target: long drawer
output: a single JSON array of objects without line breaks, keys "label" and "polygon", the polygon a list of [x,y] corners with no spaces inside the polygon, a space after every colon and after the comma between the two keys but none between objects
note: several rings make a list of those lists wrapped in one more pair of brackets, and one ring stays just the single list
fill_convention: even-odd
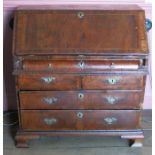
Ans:
[{"label": "long drawer", "polygon": [[69,75],[47,74],[21,74],[23,75],[19,75],[17,79],[17,84],[20,89],[29,90],[50,90],[48,89],[57,90],[65,90],[80,89],[81,85],[81,81],[80,76]]},{"label": "long drawer", "polygon": [[91,91],[24,91],[19,93],[20,101],[20,105],[21,109],[137,109],[141,108],[141,106],[143,99],[143,92],[137,92],[139,91],[133,92],[129,91],[123,92],[119,91],[115,92],[111,91],[95,91],[89,90]]},{"label": "long drawer", "polygon": [[65,58],[62,60],[24,60],[22,66],[23,70],[28,71],[43,71],[48,70],[46,71],[51,71],[59,73],[65,73],[67,72],[72,73],[76,72],[81,73],[91,72],[95,73],[104,71],[105,70],[138,70],[141,64],[141,61],[137,59],[133,60],[117,60],[113,59],[97,60],[65,60]]},{"label": "long drawer", "polygon": [[22,128],[23,130],[32,131],[41,131],[66,130],[116,130],[136,130],[140,128],[140,115],[141,115],[140,111],[133,110],[80,110],[22,110],[21,113],[21,122]]}]

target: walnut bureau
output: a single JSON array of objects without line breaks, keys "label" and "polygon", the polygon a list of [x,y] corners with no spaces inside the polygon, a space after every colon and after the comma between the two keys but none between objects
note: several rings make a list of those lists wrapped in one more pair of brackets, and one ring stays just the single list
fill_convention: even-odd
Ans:
[{"label": "walnut bureau", "polygon": [[148,48],[145,23],[145,12],[137,6],[121,7],[111,6],[98,10],[86,10],[82,9],[70,10],[54,10],[47,7],[40,8],[36,7],[27,9],[23,7],[19,8],[15,11],[13,43],[14,73],[15,74],[19,121],[19,130],[16,135],[16,147],[28,147],[29,140],[39,138],[42,136],[91,136],[120,136],[125,139],[129,139],[131,146],[142,146],[142,142],[144,138],[141,126],[141,116],[147,71],[148,57]]}]

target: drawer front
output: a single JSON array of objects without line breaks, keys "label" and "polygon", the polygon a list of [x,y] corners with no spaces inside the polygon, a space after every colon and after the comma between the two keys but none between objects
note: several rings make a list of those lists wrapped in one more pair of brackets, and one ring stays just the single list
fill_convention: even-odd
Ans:
[{"label": "drawer front", "polygon": [[62,60],[27,60],[23,61],[23,70],[30,71],[47,71],[45,70],[56,72],[79,72],[81,71],[80,62],[81,61],[73,60],[65,60],[65,58]]},{"label": "drawer front", "polygon": [[143,92],[114,92],[94,91],[44,91],[31,91],[29,92],[20,92],[19,96],[20,98],[20,105],[21,109],[138,109],[140,108],[143,101]]},{"label": "drawer front", "polygon": [[99,72],[99,73],[105,70],[135,70],[139,69],[140,65],[140,60],[116,60],[109,59],[105,60],[100,60],[96,61],[88,60],[80,62],[83,64],[83,70],[86,72]]},{"label": "drawer front", "polygon": [[22,74],[17,77],[17,84],[20,89],[25,90],[58,90],[64,90],[79,89],[81,85],[80,81],[80,77],[78,76],[64,75],[46,74]]},{"label": "drawer front", "polygon": [[24,60],[23,63],[23,70],[30,71],[51,71],[60,73],[63,72],[63,73],[68,72],[72,73],[77,72],[99,72],[99,73],[106,70],[135,70],[139,69],[140,65],[140,60],[108,60],[110,59],[104,60],[65,60],[65,58],[61,60]]},{"label": "drawer front", "polygon": [[78,111],[80,110],[51,110],[53,111],[47,110],[22,110],[21,113],[21,118],[22,128],[23,130],[36,131],[40,131],[45,130],[43,131],[49,130],[47,131],[56,130],[131,130],[135,130],[140,128],[140,112],[138,111],[126,110],[125,111],[121,110],[113,111],[115,110],[84,110]]},{"label": "drawer front", "polygon": [[131,90],[132,89],[144,89],[144,80],[143,76],[139,76],[133,75],[134,76],[122,75],[115,76],[111,75],[112,76],[108,75],[90,76],[88,75],[83,77],[82,82],[83,89],[119,89],[123,90],[127,89]]}]

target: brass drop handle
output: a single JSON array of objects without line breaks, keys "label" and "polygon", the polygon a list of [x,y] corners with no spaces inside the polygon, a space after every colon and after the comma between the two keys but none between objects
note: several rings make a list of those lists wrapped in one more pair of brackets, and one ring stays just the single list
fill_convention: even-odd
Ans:
[{"label": "brass drop handle", "polygon": [[53,125],[53,124],[57,123],[57,119],[55,118],[44,118],[44,120],[45,124],[49,125]]},{"label": "brass drop handle", "polygon": [[77,115],[77,117],[81,119],[81,117],[82,119],[84,114],[82,112],[78,112]]},{"label": "brass drop handle", "polygon": [[48,98],[50,97],[43,97],[42,101],[43,99],[43,103],[44,102],[50,105],[55,104],[56,103],[58,99],[54,97]]},{"label": "brass drop handle", "polygon": [[53,82],[53,80],[54,82],[56,78],[54,77],[41,77],[41,81],[47,84],[49,84]]},{"label": "brass drop handle", "polygon": [[118,97],[111,96],[107,96],[106,99],[108,104],[116,104],[116,103],[118,99]]},{"label": "brass drop handle", "polygon": [[117,118],[113,117],[108,117],[104,118],[104,121],[109,125],[113,124],[117,122]]}]

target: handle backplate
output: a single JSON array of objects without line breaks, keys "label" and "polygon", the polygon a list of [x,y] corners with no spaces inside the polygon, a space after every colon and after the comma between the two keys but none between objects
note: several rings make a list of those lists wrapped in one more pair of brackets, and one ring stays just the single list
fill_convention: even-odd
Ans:
[{"label": "handle backplate", "polygon": [[43,99],[43,103],[44,102],[50,105],[55,104],[56,103],[58,99],[54,97],[48,98],[50,97],[43,97],[42,101]]},{"label": "handle backplate", "polygon": [[45,84],[49,84],[53,82],[53,80],[54,82],[56,78],[54,77],[41,77],[42,82],[47,83]]},{"label": "handle backplate", "polygon": [[108,117],[104,118],[104,121],[109,125],[113,124],[117,122],[117,118],[113,117]]},{"label": "handle backplate", "polygon": [[57,119],[55,118],[44,118],[44,122],[48,125],[52,125],[56,123],[57,123]]},{"label": "handle backplate", "polygon": [[114,96],[107,96],[106,99],[108,104],[116,104],[117,100],[118,102],[118,97]]}]

